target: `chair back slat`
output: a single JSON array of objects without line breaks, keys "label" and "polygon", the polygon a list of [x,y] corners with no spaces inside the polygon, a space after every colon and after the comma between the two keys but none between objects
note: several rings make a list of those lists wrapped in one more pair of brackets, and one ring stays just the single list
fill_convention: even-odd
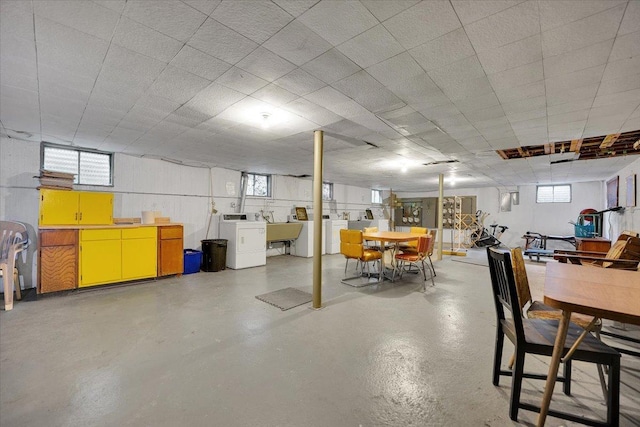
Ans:
[{"label": "chair back slat", "polygon": [[510,255],[508,251],[498,251],[488,246],[487,254],[495,304],[498,322],[505,320],[505,306],[509,312],[510,310],[518,342],[524,342],[524,332],[522,318],[522,313],[518,299],[514,275]]},{"label": "chair back slat", "polygon": [[0,221],[0,260],[7,260],[12,247],[14,248],[14,253],[19,252],[27,247],[28,243],[28,236],[26,226],[22,223],[11,221]]},{"label": "chair back slat", "polygon": [[417,243],[417,252],[421,258],[427,256],[431,240],[432,240],[430,235],[419,236]]},{"label": "chair back slat", "polygon": [[524,258],[520,246],[515,248],[511,249],[512,262],[514,273],[520,308],[522,309],[527,303],[532,302],[532,298],[526,270]]}]

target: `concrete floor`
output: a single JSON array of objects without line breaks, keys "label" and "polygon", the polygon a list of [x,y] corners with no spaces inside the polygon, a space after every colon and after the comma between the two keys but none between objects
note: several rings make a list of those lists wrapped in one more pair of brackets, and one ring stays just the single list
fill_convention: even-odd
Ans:
[{"label": "concrete floor", "polygon": [[[324,256],[323,310],[315,311],[305,305],[284,312],[256,299],[256,295],[290,286],[311,291],[312,260],[285,256],[268,258],[267,267],[196,274],[128,286],[113,287],[43,298],[34,302],[16,302],[13,312],[0,312],[0,424],[4,426],[402,426],[498,426],[521,425],[508,420],[509,377],[497,389],[491,382],[495,318],[487,267],[444,260],[436,264],[436,284],[424,293],[418,276],[406,275],[404,281],[356,289],[340,283],[345,260],[339,255]],[[605,409],[594,365],[575,363],[573,397],[565,397],[558,388],[551,406],[604,417]],[[640,426],[640,359],[622,356],[621,426]],[[539,404],[544,383],[525,379],[522,398]],[[527,371],[546,372],[545,358],[527,357]],[[534,425],[537,414],[520,410],[520,424]],[[548,426],[573,425],[550,417]]]}]

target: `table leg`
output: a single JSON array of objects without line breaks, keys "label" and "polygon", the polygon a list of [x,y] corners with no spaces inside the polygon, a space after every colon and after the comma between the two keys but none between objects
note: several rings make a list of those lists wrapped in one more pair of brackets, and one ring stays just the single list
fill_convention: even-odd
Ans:
[{"label": "table leg", "polygon": [[541,408],[537,422],[537,427],[542,427],[544,426],[555,384],[557,377],[558,370],[564,347],[570,321],[571,313],[570,311],[563,311],[562,318],[559,323],[558,329],[548,373]]}]

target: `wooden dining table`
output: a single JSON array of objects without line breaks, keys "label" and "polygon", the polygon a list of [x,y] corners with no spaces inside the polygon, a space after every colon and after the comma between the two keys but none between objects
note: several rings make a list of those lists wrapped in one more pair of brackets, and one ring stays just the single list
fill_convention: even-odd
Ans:
[{"label": "wooden dining table", "polygon": [[[382,270],[384,274],[386,268],[384,255],[386,243],[392,244],[392,264],[391,269],[395,272],[395,264],[393,260],[397,251],[397,247],[398,243],[406,242],[417,241],[421,234],[405,232],[389,231],[380,231],[376,232],[371,232],[363,233],[363,240],[370,240],[380,242],[380,250],[382,253]],[[393,281],[395,277],[393,273],[391,278],[387,277],[389,279]]]},{"label": "wooden dining table", "polygon": [[558,263],[547,263],[544,290],[544,301],[547,305],[562,310],[562,318],[559,325],[540,411],[537,423],[538,427],[544,426],[555,384],[570,321],[571,313],[575,312],[626,323],[640,325],[640,272]]}]

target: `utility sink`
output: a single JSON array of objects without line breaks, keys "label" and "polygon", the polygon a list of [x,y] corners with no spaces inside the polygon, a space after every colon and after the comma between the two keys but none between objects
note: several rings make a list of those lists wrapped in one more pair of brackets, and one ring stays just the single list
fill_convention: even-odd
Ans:
[{"label": "utility sink", "polygon": [[299,235],[302,228],[303,224],[299,222],[295,222],[291,223],[266,223],[266,242],[284,241],[288,241],[297,239]]}]

